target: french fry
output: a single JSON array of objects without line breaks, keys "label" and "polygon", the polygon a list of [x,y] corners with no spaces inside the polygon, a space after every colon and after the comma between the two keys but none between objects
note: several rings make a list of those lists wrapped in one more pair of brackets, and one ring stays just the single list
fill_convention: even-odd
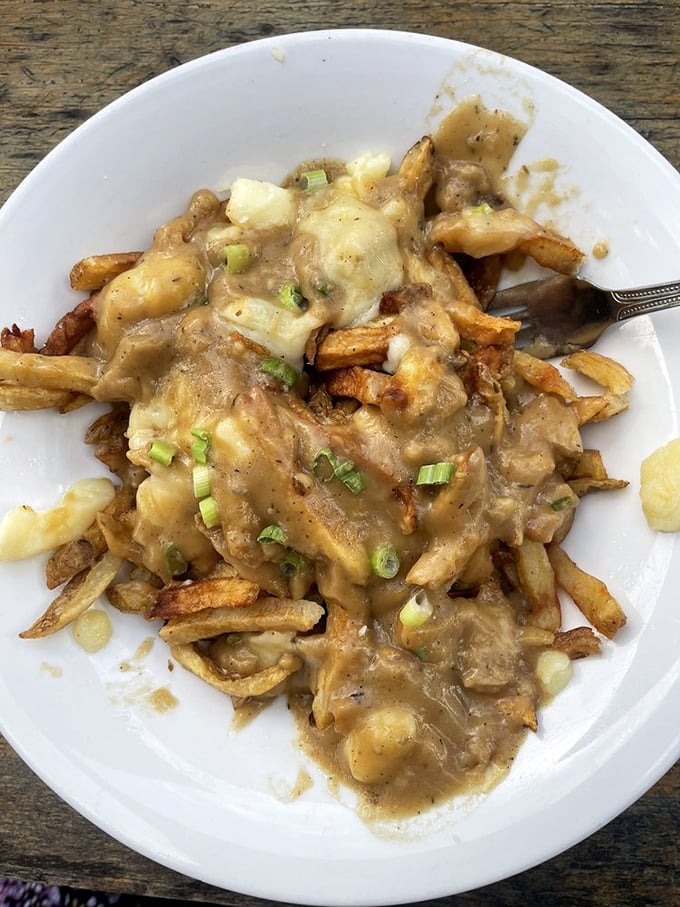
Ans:
[{"label": "french fry", "polygon": [[27,387],[5,381],[0,381],[0,411],[33,411],[51,408],[61,408],[69,404],[72,396],[69,391],[55,390],[48,390],[41,387]]},{"label": "french fry", "polygon": [[571,559],[559,545],[551,544],[546,548],[554,571],[558,585],[569,594],[579,609],[596,630],[610,639],[626,624],[626,616],[603,582],[577,567]]},{"label": "french fry", "polygon": [[498,704],[501,712],[509,721],[522,727],[525,727],[536,733],[538,726],[538,721],[535,707],[531,701],[527,696],[520,695],[510,698],[501,699]]},{"label": "french fry", "polygon": [[453,292],[453,296],[458,302],[480,309],[481,304],[458,262],[438,243],[427,250],[426,257],[430,265],[450,282]]},{"label": "french fry", "polygon": [[331,396],[342,397],[351,397],[365,404],[379,405],[391,379],[390,375],[355,366],[351,368],[340,369],[329,374],[326,380],[326,387]]},{"label": "french fry", "polygon": [[602,396],[582,396],[572,400],[570,405],[577,415],[577,419],[579,426],[595,421],[602,421],[597,417],[604,410],[608,402],[606,397]]},{"label": "french fry", "polygon": [[68,390],[91,394],[92,390],[99,378],[101,365],[96,358],[81,356],[64,356],[60,357],[44,356],[38,353],[18,353],[0,348],[0,380],[7,381],[27,388],[41,388],[47,390]]},{"label": "french fry", "polygon": [[519,587],[532,612],[528,619],[530,623],[548,631],[557,631],[561,625],[561,611],[554,572],[543,544],[524,537],[521,545],[515,550]]},{"label": "french fry", "polygon": [[111,253],[89,256],[79,261],[72,267],[69,277],[71,287],[75,290],[84,291],[92,291],[101,289],[104,285],[116,276],[133,266],[141,256],[142,252],[129,252],[125,253]]},{"label": "french fry", "polygon": [[618,490],[628,486],[629,482],[625,480],[619,480],[608,477],[603,479],[591,477],[582,477],[568,480],[568,484],[579,498],[592,491]]},{"label": "french fry", "polygon": [[450,304],[447,310],[452,322],[458,331],[461,337],[481,345],[511,345],[517,332],[521,327],[520,323],[511,319],[490,315],[473,306],[459,302]]},{"label": "french fry", "polygon": [[562,360],[561,364],[565,367],[572,369],[588,377],[605,388],[613,395],[617,396],[626,394],[631,390],[633,383],[633,376],[622,364],[608,357],[590,350],[583,350],[573,353]]},{"label": "french fry", "polygon": [[128,581],[109,586],[106,592],[107,598],[113,607],[124,613],[138,613],[149,618],[152,610],[156,603],[159,589],[148,582],[137,580]]},{"label": "french fry", "polygon": [[569,480],[582,478],[603,479],[609,478],[603,460],[600,450],[586,448],[572,464],[566,477]]},{"label": "french fry", "polygon": [[50,333],[44,346],[40,351],[43,355],[65,355],[71,352],[74,348],[95,326],[93,297],[90,297],[77,305],[74,309],[62,316]]},{"label": "french fry", "polygon": [[107,549],[105,541],[96,522],[79,538],[67,543],[54,551],[48,559],[45,570],[47,588],[51,590],[67,582],[82,571],[92,566]]},{"label": "french fry", "polygon": [[201,679],[222,692],[236,698],[260,697],[269,693],[302,666],[302,659],[291,653],[285,653],[277,664],[252,675],[243,677],[227,677],[207,655],[191,644],[178,645],[171,646],[171,655],[178,663]]},{"label": "french fry", "polygon": [[252,604],[237,608],[223,607],[191,613],[183,617],[173,618],[159,631],[162,638],[171,645],[179,645],[213,637],[230,632],[253,632],[265,630],[294,630],[302,632],[310,630],[316,625],[323,615],[323,608],[315,602],[302,599],[289,599],[266,597],[258,600]]},{"label": "french fry", "polygon": [[253,604],[257,598],[260,591],[259,584],[237,577],[201,579],[188,584],[173,584],[165,587],[157,593],[157,602],[151,612],[152,617],[166,620],[209,609],[224,608],[238,608]]},{"label": "french fry", "polygon": [[21,638],[37,639],[55,633],[70,623],[90,607],[95,600],[105,591],[115,578],[122,564],[122,560],[107,551],[92,567],[82,572],[69,581],[66,586],[44,613],[31,627],[19,634]]},{"label": "french fry", "polygon": [[556,633],[552,647],[564,652],[573,660],[601,653],[601,642],[590,627],[578,627],[570,630]]},{"label": "french fry", "polygon": [[16,352],[36,352],[35,342],[35,334],[33,329],[20,329],[17,324],[13,324],[11,328],[4,327],[0,333],[0,347]]},{"label": "french fry", "polygon": [[513,363],[516,373],[529,384],[547,393],[552,393],[568,401],[574,401],[578,396],[575,390],[562,376],[556,367],[544,360],[539,359],[523,351],[515,350]]},{"label": "french fry", "polygon": [[411,147],[402,160],[398,170],[399,186],[400,192],[404,195],[413,195],[423,201],[433,182],[433,170],[435,147],[431,136],[425,136]]},{"label": "french fry", "polygon": [[398,332],[398,326],[391,321],[381,325],[341,329],[329,332],[318,344],[314,364],[318,371],[328,371],[358,365],[381,365],[387,357],[390,339]]}]

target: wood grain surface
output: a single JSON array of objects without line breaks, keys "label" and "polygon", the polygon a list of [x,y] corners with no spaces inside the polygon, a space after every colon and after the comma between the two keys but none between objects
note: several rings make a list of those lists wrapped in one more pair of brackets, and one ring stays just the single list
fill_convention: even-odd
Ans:
[{"label": "wood grain surface", "polygon": [[[431,33],[487,47],[525,60],[583,90],[623,118],[651,142],[676,167],[680,166],[680,2],[567,2],[452,2],[448,0],[393,0],[222,2],[43,0],[0,0],[0,204],[48,151],[89,116],[127,90],[164,71],[210,51],[265,36],[318,28],[367,26]],[[622,815],[570,851],[513,878],[478,891],[429,902],[434,905],[616,904],[680,904],[680,764]],[[84,820],[48,790],[0,737],[0,875],[159,897],[237,905],[263,905],[267,902],[215,889],[169,871],[124,848]]]}]

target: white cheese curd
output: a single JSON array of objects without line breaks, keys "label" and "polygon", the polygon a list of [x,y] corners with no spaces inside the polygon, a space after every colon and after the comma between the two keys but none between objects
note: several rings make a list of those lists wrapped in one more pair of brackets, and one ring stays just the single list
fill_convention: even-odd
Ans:
[{"label": "white cheese curd", "polygon": [[398,245],[396,229],[379,209],[373,208],[352,195],[340,192],[326,206],[312,210],[300,220],[297,234],[307,234],[316,241],[318,261],[323,264],[323,279],[340,290],[337,308],[334,313],[333,326],[340,327],[362,323],[376,316],[382,293],[398,288],[403,280],[403,264]]},{"label": "white cheese curd", "polygon": [[374,187],[375,183],[388,175],[391,165],[391,158],[385,153],[374,154],[364,153],[346,164],[346,169],[351,179],[353,190],[361,199]]},{"label": "white cheese curd", "polygon": [[283,307],[278,301],[251,297],[244,297],[230,302],[219,311],[222,317],[245,336],[266,347],[273,355],[281,357],[296,367],[301,367],[305,348],[311,333],[323,323],[323,317],[311,311],[299,314]]},{"label": "white cheese curd", "polygon": [[111,480],[104,478],[82,479],[69,487],[56,507],[42,511],[37,511],[27,505],[14,508],[7,513],[0,524],[0,561],[10,561],[24,559],[50,551],[81,536],[94,520],[97,513],[106,507],[114,497],[115,490]]},{"label": "white cheese curd", "polygon": [[145,452],[151,442],[157,438],[159,433],[165,432],[170,424],[172,412],[169,406],[155,396],[151,401],[144,403],[136,403],[131,409],[127,434],[129,450],[133,455],[141,450]]},{"label": "white cheese curd", "polygon": [[551,699],[565,688],[571,679],[573,670],[571,661],[566,653],[556,650],[546,650],[539,655],[536,666],[536,676],[544,695]]},{"label": "white cheese curd", "polygon": [[92,608],[86,611],[75,620],[72,626],[72,632],[75,640],[86,652],[91,653],[97,652],[107,644],[112,634],[112,624],[109,616],[104,610]]},{"label": "white cheese curd", "polygon": [[391,374],[395,374],[399,367],[404,356],[410,347],[411,341],[408,335],[400,333],[393,336],[388,343],[387,357],[382,366],[383,370]]},{"label": "white cheese curd", "polygon": [[651,529],[669,532],[680,531],[680,439],[674,439],[648,456],[641,464],[641,475],[640,495],[643,512]]},{"label": "white cheese curd", "polygon": [[234,181],[226,208],[226,214],[233,223],[246,228],[266,228],[290,225],[296,220],[296,203],[292,192],[273,183],[245,178],[239,178]]}]

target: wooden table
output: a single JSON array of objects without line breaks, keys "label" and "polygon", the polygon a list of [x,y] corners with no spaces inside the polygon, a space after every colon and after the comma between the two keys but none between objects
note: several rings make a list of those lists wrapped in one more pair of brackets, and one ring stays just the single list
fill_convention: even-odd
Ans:
[{"label": "wooden table", "polygon": [[[267,35],[329,27],[368,26],[427,32],[485,46],[532,63],[587,92],[636,128],[676,166],[680,166],[680,11],[679,0],[574,2],[569,0],[465,2],[406,0],[317,0],[256,3],[171,0],[92,2],[88,0],[0,0],[0,204],[46,152],[97,109],[150,77],[207,52]],[[431,904],[665,904],[680,903],[680,767],[679,763],[654,788],[616,820],[562,856],[514,878],[475,892]],[[0,875],[145,895],[237,905],[266,903],[194,882],[132,853],[89,824],[51,793],[0,738]]]}]

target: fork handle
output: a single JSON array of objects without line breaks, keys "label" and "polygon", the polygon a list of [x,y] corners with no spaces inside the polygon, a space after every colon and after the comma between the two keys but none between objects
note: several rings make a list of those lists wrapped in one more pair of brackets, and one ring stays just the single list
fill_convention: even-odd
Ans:
[{"label": "fork handle", "polygon": [[655,311],[667,309],[680,305],[680,281],[643,287],[635,289],[610,291],[611,298],[617,305],[615,321],[622,321],[635,316]]}]

